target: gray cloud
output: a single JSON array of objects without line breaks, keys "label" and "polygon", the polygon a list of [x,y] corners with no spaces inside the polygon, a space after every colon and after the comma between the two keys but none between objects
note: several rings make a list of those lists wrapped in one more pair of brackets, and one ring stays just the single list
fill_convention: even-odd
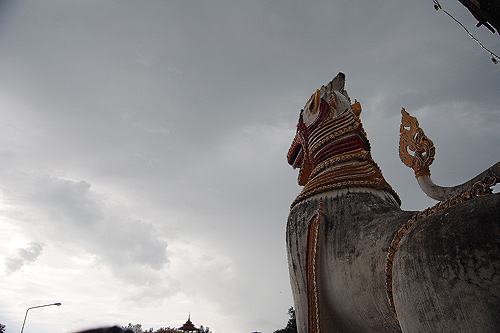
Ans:
[{"label": "gray cloud", "polygon": [[[128,321],[132,312],[143,325],[173,325],[159,320],[185,321],[185,312],[197,308],[197,320],[219,332],[273,331],[287,323],[286,309],[291,305],[284,240],[285,226],[289,205],[300,190],[296,183],[297,172],[288,167],[285,157],[301,109],[313,91],[341,71],[346,72],[348,93],[363,106],[362,120],[373,148],[373,156],[408,209],[423,209],[435,203],[420,193],[411,171],[398,161],[397,146],[401,106],[418,117],[423,128],[437,146],[437,157],[431,169],[435,181],[445,186],[460,183],[497,161],[500,118],[498,68],[458,25],[441,12],[435,12],[431,2],[355,1],[257,1],[245,3],[221,0],[209,2],[87,2],[47,1],[2,2],[0,14],[0,153],[0,206],[6,248],[13,236],[28,242],[44,243],[40,273],[56,271],[89,279],[84,288],[47,274],[47,292],[60,293],[50,285],[62,285],[69,300],[89,294],[118,319]],[[474,27],[476,22],[457,0],[441,3],[493,49],[500,49],[498,36]],[[0,309],[9,318],[16,318],[17,293],[11,290],[0,303]],[[3,259],[14,270],[29,261],[18,254]],[[17,269],[8,284],[25,287],[15,275],[25,273]],[[100,314],[91,313],[94,320],[103,320]],[[69,317],[57,322],[71,324]]]},{"label": "gray cloud", "polygon": [[[41,227],[36,236],[43,238],[47,238],[59,243],[70,243],[78,246],[83,250],[97,255],[100,261],[111,266],[117,275],[132,282],[137,279],[137,276],[126,274],[128,265],[139,265],[145,269],[159,270],[167,264],[169,260],[167,254],[167,243],[152,224],[129,217],[126,212],[119,212],[120,207],[114,207],[110,199],[91,190],[91,185],[84,181],[75,182],[46,175],[28,179],[29,175],[24,173],[22,183],[16,182],[10,186],[15,186],[17,190],[12,192],[10,198],[13,203],[22,204],[19,208],[25,211],[27,223]],[[11,261],[8,267],[14,267],[17,261]],[[29,259],[21,257],[24,261]]]},{"label": "gray cloud", "polygon": [[26,264],[35,262],[42,253],[44,244],[42,243],[32,242],[25,248],[19,248],[17,251],[17,255],[5,258],[6,263],[5,264],[8,272],[13,273],[20,270]]}]

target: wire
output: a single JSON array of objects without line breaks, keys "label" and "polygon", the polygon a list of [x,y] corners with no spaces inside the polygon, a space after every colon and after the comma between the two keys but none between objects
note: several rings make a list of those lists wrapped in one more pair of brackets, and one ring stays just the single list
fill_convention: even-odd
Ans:
[{"label": "wire", "polygon": [[483,49],[489,53],[491,57],[491,61],[495,64],[500,65],[500,57],[493,52],[487,48],[475,37],[470,32],[466,27],[448,12],[444,9],[442,7],[438,0],[433,0],[435,10],[437,11],[441,10],[451,18],[465,30],[469,36],[471,38],[479,44],[482,49]]}]

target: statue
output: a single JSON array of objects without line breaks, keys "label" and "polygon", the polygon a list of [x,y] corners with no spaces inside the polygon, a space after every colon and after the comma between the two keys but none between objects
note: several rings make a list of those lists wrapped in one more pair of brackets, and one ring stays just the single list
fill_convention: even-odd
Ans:
[{"label": "statue", "polygon": [[418,126],[418,122],[403,110],[400,152],[402,160],[414,169],[419,183],[424,190],[443,202],[423,212],[401,211],[399,197],[384,178],[380,169],[370,155],[370,145],[360,119],[361,105],[356,101],[352,103],[345,88],[345,74],[339,73],[331,82],[317,90],[308,101],[300,114],[296,135],[287,154],[288,163],[299,170],[298,184],[305,187],[291,205],[286,234],[290,278],[299,332],[346,332],[489,331],[500,330],[500,241],[500,196],[491,192],[490,187],[500,179],[500,162],[479,176],[459,187],[443,188],[432,183],[428,166],[432,163],[435,153],[434,146]]}]

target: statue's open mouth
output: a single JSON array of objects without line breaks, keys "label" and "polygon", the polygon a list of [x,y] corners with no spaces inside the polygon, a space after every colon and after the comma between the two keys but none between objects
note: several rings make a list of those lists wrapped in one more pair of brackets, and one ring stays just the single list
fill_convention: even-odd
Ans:
[{"label": "statue's open mouth", "polygon": [[302,146],[299,141],[297,137],[295,137],[294,141],[293,141],[288,153],[287,156],[288,163],[295,169],[300,167],[302,163],[303,159],[303,151]]}]

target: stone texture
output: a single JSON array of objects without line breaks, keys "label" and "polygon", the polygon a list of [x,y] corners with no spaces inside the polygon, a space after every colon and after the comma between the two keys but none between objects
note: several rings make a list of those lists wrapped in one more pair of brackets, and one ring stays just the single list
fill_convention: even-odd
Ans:
[{"label": "stone texture", "polygon": [[417,222],[405,235],[399,246],[394,262],[393,281],[394,301],[402,329],[406,332],[500,332],[500,194],[492,194],[462,203],[434,214]]},{"label": "stone texture", "polygon": [[[395,316],[389,306],[385,285],[385,264],[388,248],[395,233],[415,212],[401,211],[399,207],[369,193],[351,193],[333,198],[324,198],[320,228],[318,269],[319,275],[318,282],[320,310],[320,326],[322,332],[401,332]],[[318,210],[320,202],[320,198],[310,198],[295,206],[290,213],[287,228],[287,242],[291,282],[296,310],[299,332],[307,332],[306,264],[308,223]]]}]

